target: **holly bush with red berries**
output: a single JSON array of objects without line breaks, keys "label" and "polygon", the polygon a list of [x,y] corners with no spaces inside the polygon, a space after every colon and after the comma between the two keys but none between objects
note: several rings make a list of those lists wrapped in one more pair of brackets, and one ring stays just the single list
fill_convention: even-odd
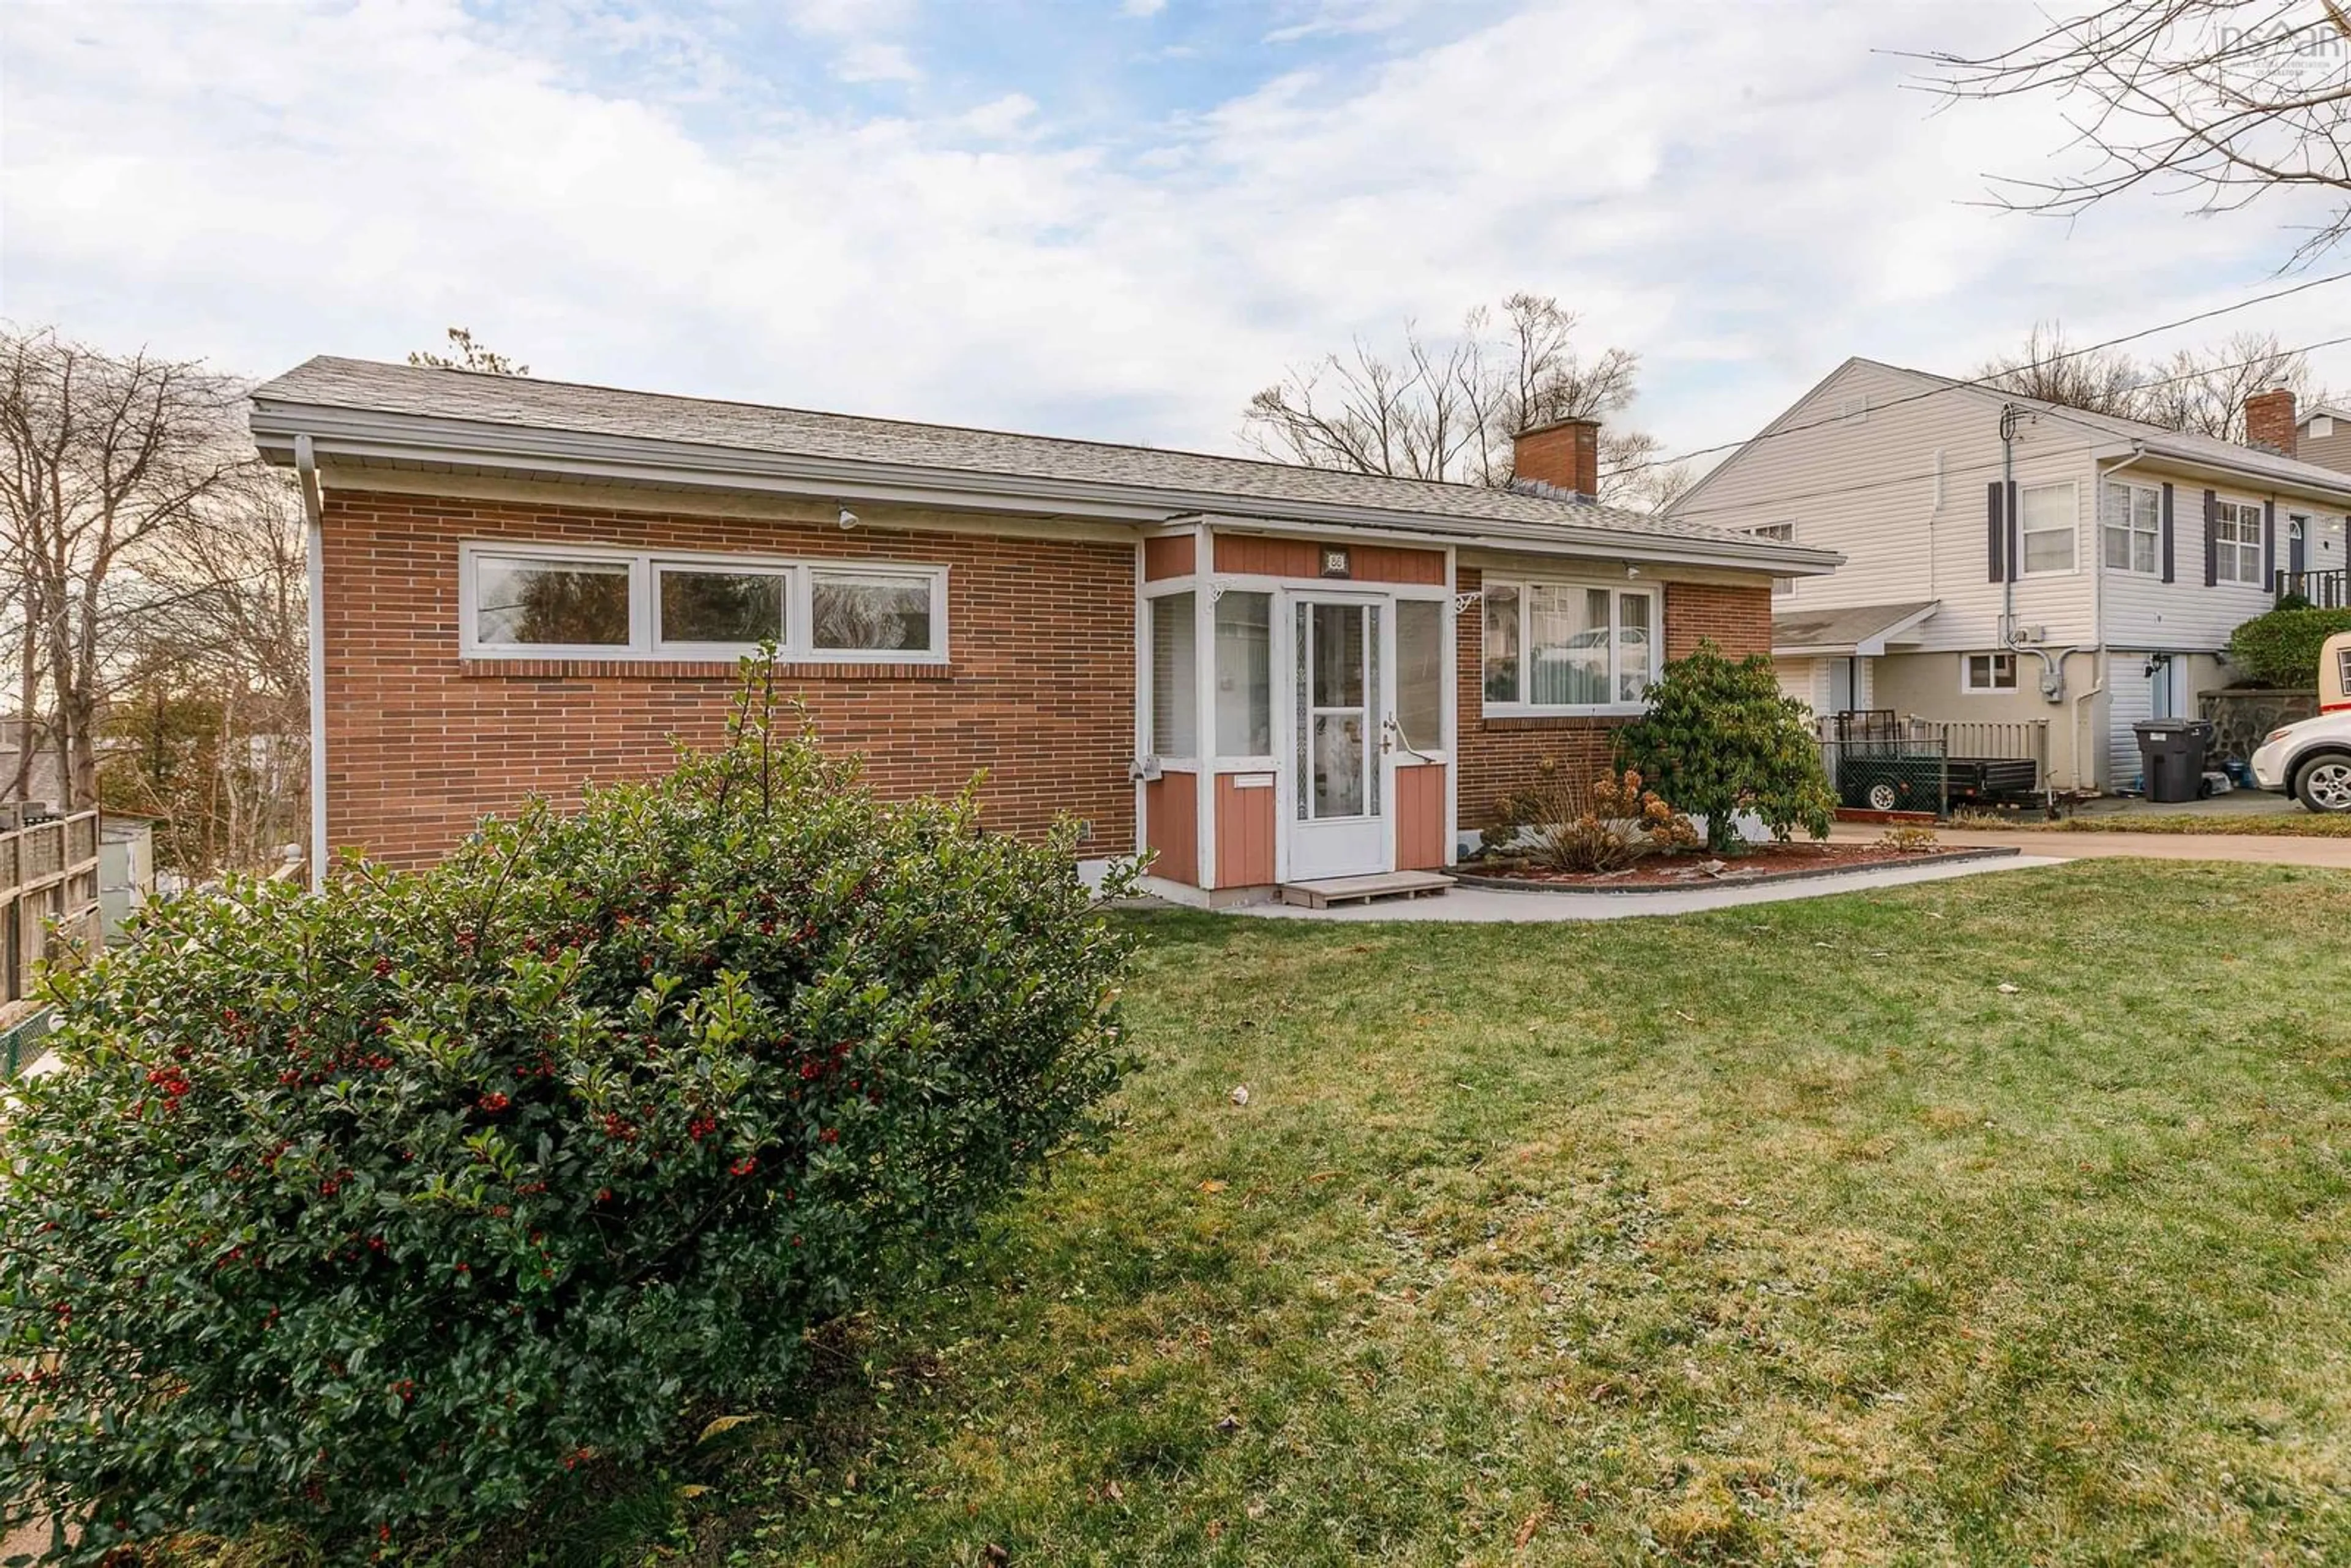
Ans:
[{"label": "holly bush with red berries", "polygon": [[419,873],[351,866],[320,894],[253,881],[152,906],[134,945],[57,981],[63,1071],[26,1085],[0,1131],[12,1168],[0,1189],[0,1490],[16,1515],[77,1521],[76,1561],[176,1532],[292,1525],[336,1554],[398,1555],[528,1510],[589,1458],[632,1460],[674,1443],[690,1406],[757,1404],[801,1371],[805,1331],[877,1291],[915,1282],[1058,1151],[1106,1130],[1102,1103],[1129,1068],[1114,993],[1128,946],[1074,874],[1071,831],[1037,844],[982,831],[972,799],[883,804],[747,685],[726,747],[653,782],[594,791],[574,815],[535,804]]}]

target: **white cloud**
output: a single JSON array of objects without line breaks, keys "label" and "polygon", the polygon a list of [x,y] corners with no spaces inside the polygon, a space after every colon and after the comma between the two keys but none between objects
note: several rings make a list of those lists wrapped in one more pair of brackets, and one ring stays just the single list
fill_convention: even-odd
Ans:
[{"label": "white cloud", "polygon": [[[2028,108],[1930,115],[1876,47],[1927,46],[1987,24],[1975,5],[1569,9],[1546,5],[1344,75],[1301,46],[1295,72],[1172,123],[1122,125],[1117,144],[1072,144],[1050,110],[1005,81],[927,114],[843,119],[722,77],[690,40],[658,40],[728,92],[762,94],[759,130],[715,140],[666,99],[578,82],[520,30],[489,31],[454,0],[363,0],[348,7],[17,6],[1,65],[8,178],[0,193],[0,314],[267,373],[320,350],[398,358],[456,322],[553,377],[1231,450],[1245,398],[1288,365],[1416,315],[1433,327],[1518,287],[1555,293],[1584,314],[1588,340],[1641,349],[1649,372],[1641,419],[1677,446],[1742,436],[1849,352],[1961,371],[2052,315],[2091,338],[2252,292],[2284,250],[2271,214],[2193,224],[2152,197],[2064,228],[1969,207],[1986,170],[2032,168],[2054,146],[2053,121]],[[946,62],[911,53],[911,7],[802,0],[793,17],[839,69],[893,82]],[[2214,326],[2274,326],[2292,341],[2331,336],[2344,301],[2321,290]]]},{"label": "white cloud", "polygon": [[958,116],[955,123],[963,130],[981,138],[996,139],[1016,135],[1033,120],[1040,107],[1034,99],[1022,93],[1012,93],[981,105]]},{"label": "white cloud", "polygon": [[1120,10],[1123,15],[1133,17],[1145,18],[1156,16],[1165,9],[1167,0],[1122,0]]},{"label": "white cloud", "polygon": [[912,0],[786,0],[782,9],[794,26],[804,32],[838,37],[864,37],[898,30],[911,21],[915,8]]},{"label": "white cloud", "polygon": [[864,40],[849,45],[838,55],[833,74],[847,82],[916,81],[924,75],[903,45]]}]

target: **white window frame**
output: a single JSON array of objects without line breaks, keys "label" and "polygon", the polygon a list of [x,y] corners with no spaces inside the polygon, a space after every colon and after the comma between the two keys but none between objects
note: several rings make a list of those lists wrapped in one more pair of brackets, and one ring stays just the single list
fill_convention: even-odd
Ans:
[{"label": "white window frame", "polygon": [[[2162,569],[2162,491],[2160,486],[2109,477],[2105,482],[2109,503],[2119,491],[2120,522],[2106,507],[2102,507],[2098,560],[2102,570],[2160,579]],[[2105,559],[2106,537],[2111,533],[2125,534],[2126,563],[2140,532],[2136,524],[2136,500],[2141,494],[2153,497],[2154,521],[2147,535],[2151,538],[2153,567],[2143,570],[2131,565],[2115,566]]]},{"label": "white window frame", "polygon": [[[1614,581],[1563,578],[1498,578],[1489,573],[1481,581],[1481,598],[1477,609],[1479,640],[1478,686],[1483,714],[1497,716],[1563,716],[1637,715],[1646,711],[1646,701],[1614,701],[1594,705],[1533,704],[1523,699],[1531,688],[1530,664],[1531,646],[1526,624],[1529,589],[1601,590],[1610,592],[1608,690],[1621,691],[1619,605],[1625,597],[1640,597],[1649,601],[1650,684],[1656,682],[1662,671],[1665,640],[1664,593],[1655,586],[1631,586],[1621,579]],[[1517,690],[1522,695],[1519,701],[1501,703],[1485,697],[1485,618],[1489,595],[1497,588],[1517,589],[1520,623]]]},{"label": "white window frame", "polygon": [[[2019,655],[2014,652],[1991,651],[1962,653],[1960,657],[1960,693],[1967,695],[2013,695],[2020,689]],[[1987,660],[1987,674],[1991,684],[1977,685],[1974,677],[1975,661]],[[2001,671],[2006,671],[2006,684],[2001,684]]]},{"label": "white window frame", "polygon": [[[1208,585],[1196,577],[1186,576],[1146,582],[1142,596],[1144,606],[1137,630],[1142,678],[1137,689],[1138,731],[1142,753],[1160,765],[1186,771],[1199,771],[1204,753],[1214,751],[1213,711],[1204,719],[1197,710],[1201,659],[1198,644],[1202,601],[1208,597]],[[1193,617],[1195,642],[1192,668],[1177,677],[1189,681],[1195,693],[1194,750],[1181,755],[1156,751],[1157,716],[1155,695],[1158,674],[1154,623],[1157,614],[1155,602],[1185,594],[1194,594]],[[1272,758],[1263,759],[1270,768]],[[1208,633],[1213,640],[1213,621]]]},{"label": "white window frame", "polygon": [[[2266,510],[2261,501],[2221,496],[2216,497],[2213,528],[2215,585],[2266,589],[2262,572],[2262,532]],[[2226,513],[2231,528],[2250,528],[2250,538],[2224,538],[2220,532]],[[2251,576],[2233,576],[2225,569],[2233,558],[2240,566],[2250,559]]]},{"label": "white window frame", "polygon": [[[2017,576],[2019,580],[2074,575],[2080,568],[2080,532],[2079,482],[2067,480],[2021,486],[2017,496]],[[2029,509],[2025,499],[2032,494],[2061,489],[2068,492],[2067,522],[2063,529],[2053,527],[2027,530],[2024,521]],[[2067,563],[2064,568],[2049,567],[2032,570],[2024,565],[2031,558],[2030,539],[2036,534],[2051,535],[2064,532],[2069,543]]]},{"label": "white window frame", "polygon": [[[757,645],[666,640],[662,636],[660,623],[660,578],[665,570],[712,570],[713,562],[664,555],[647,559],[645,580],[650,591],[646,610],[654,655],[681,662],[736,658],[756,650]],[[800,623],[803,612],[792,567],[763,562],[729,562],[726,570],[731,574],[773,576],[785,580],[783,621],[787,635]],[[778,642],[779,657],[786,643]]]},{"label": "white window frame", "polygon": [[[1750,526],[1743,531],[1752,536],[1768,541],[1792,544],[1797,540],[1797,524],[1792,520]],[[1796,580],[1789,577],[1774,577],[1771,582],[1771,591],[1776,597],[1783,597],[1794,592]]]},{"label": "white window frame", "polygon": [[[470,659],[590,660],[654,664],[731,660],[760,652],[757,643],[664,643],[658,635],[658,571],[666,568],[780,576],[787,580],[785,638],[775,650],[778,663],[945,665],[950,662],[947,566],[870,559],[784,558],[717,552],[633,551],[557,543],[468,540],[459,549],[459,622],[461,656]],[[483,643],[477,636],[478,563],[485,559],[622,563],[629,568],[631,638],[627,645]],[[929,581],[932,646],[927,649],[820,649],[813,645],[811,572],[831,576],[922,577]]]}]

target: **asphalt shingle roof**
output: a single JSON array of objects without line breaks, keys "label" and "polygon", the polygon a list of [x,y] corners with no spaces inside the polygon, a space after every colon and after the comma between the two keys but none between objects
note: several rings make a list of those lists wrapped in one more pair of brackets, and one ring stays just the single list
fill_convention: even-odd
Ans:
[{"label": "asphalt shingle roof", "polygon": [[285,404],[689,444],[744,453],[891,464],[932,470],[1107,485],[1167,492],[1172,514],[1225,507],[1249,515],[1278,517],[1289,504],[1344,507],[1456,521],[1575,528],[1771,551],[1772,546],[1734,530],[1551,495],[1330,471],[1260,460],[832,413],[321,356],[263,385],[253,393],[257,411]]},{"label": "asphalt shingle roof", "polygon": [[1787,612],[1772,617],[1772,642],[1775,649],[1816,648],[1850,648],[1935,607],[1940,601],[1932,600],[1859,607]]}]

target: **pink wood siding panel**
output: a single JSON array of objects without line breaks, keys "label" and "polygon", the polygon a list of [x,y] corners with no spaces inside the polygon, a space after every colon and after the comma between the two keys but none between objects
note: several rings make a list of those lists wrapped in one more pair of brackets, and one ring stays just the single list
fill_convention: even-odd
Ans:
[{"label": "pink wood siding panel", "polygon": [[1144,542],[1144,576],[1148,581],[1187,575],[1194,570],[1196,554],[1195,535],[1186,534],[1148,538]]},{"label": "pink wood siding panel", "polygon": [[[1214,568],[1216,571],[1290,578],[1320,578],[1322,542],[1218,533],[1214,538]],[[1351,544],[1351,577],[1342,580],[1441,586],[1446,580],[1443,551]]]},{"label": "pink wood siding panel", "polygon": [[1447,768],[1440,765],[1421,765],[1395,769],[1396,851],[1398,870],[1440,870],[1446,862],[1447,830],[1445,816]]},{"label": "pink wood siding panel", "polygon": [[1196,775],[1171,770],[1145,785],[1145,844],[1159,852],[1149,872],[1153,875],[1192,885],[1198,885],[1198,838]]},{"label": "pink wood siding panel", "polygon": [[1237,788],[1233,774],[1217,777],[1215,810],[1217,880],[1220,888],[1269,885],[1275,882],[1275,803],[1278,791],[1271,788]]}]

